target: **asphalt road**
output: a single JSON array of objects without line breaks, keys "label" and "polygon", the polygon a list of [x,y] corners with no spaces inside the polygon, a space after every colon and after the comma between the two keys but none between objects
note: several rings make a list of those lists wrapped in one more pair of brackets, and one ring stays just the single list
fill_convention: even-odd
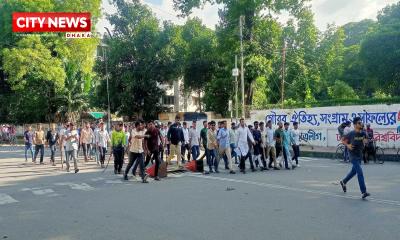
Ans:
[{"label": "asphalt road", "polygon": [[193,240],[226,239],[239,240],[276,239],[295,240],[348,239],[395,240],[400,239],[400,163],[374,164],[363,166],[368,190],[373,195],[366,201],[361,200],[357,180],[353,179],[348,185],[348,193],[343,194],[337,183],[349,170],[350,165],[338,163],[330,159],[301,158],[301,167],[294,170],[271,171],[231,175],[224,171],[219,174],[203,175],[188,173],[171,175],[159,182],[151,181],[147,185],[131,179],[127,182],[121,180],[121,176],[116,176],[108,169],[104,174],[93,162],[88,164],[80,163],[81,172],[77,174],[62,172],[59,166],[25,164],[21,150],[0,147],[0,239],[60,240],[81,239],[94,239]]}]

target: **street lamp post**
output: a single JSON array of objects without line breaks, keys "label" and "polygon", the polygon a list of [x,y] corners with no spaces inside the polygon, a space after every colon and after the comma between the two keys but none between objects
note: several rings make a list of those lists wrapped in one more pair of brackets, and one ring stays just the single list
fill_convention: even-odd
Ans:
[{"label": "street lamp post", "polygon": [[109,77],[108,70],[107,53],[107,45],[103,43],[101,43],[102,51],[103,55],[103,59],[105,63],[106,79],[107,97],[108,113],[107,111],[108,118],[107,127],[107,131],[110,132],[111,122],[110,102],[109,87]]}]

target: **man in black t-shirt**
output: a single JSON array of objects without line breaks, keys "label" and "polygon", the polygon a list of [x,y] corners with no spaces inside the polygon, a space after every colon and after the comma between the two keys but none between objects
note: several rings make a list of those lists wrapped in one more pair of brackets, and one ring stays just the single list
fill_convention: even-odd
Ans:
[{"label": "man in black t-shirt", "polygon": [[371,195],[367,192],[365,183],[362,169],[360,164],[363,157],[363,151],[364,145],[368,143],[366,133],[362,129],[362,122],[360,117],[355,117],[353,120],[354,129],[350,132],[344,137],[343,142],[346,146],[349,151],[351,163],[352,163],[352,169],[348,174],[340,183],[343,190],[345,193],[347,190],[346,185],[348,181],[350,181],[357,174],[360,189],[362,194],[363,199]]}]

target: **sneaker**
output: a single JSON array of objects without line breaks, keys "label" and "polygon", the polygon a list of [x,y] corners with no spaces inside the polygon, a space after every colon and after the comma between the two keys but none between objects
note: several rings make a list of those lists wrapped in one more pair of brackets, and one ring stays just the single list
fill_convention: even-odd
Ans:
[{"label": "sneaker", "polygon": [[347,191],[347,188],[343,181],[340,181],[340,184],[344,193],[348,192]]},{"label": "sneaker", "polygon": [[69,167],[68,169],[67,167],[66,172],[70,172]]},{"label": "sneaker", "polygon": [[125,174],[124,173],[123,179],[127,181],[128,180],[128,176]]},{"label": "sneaker", "polygon": [[114,170],[114,174],[117,174],[117,170],[115,168]]},{"label": "sneaker", "polygon": [[370,193],[366,192],[362,194],[362,199],[366,199],[369,195],[370,197]]},{"label": "sneaker", "polygon": [[257,170],[253,168],[254,169],[251,169],[252,172],[256,172]]},{"label": "sneaker", "polygon": [[275,170],[280,170],[280,168],[276,167],[272,168]]},{"label": "sneaker", "polygon": [[215,173],[220,173],[219,170],[215,170]]},{"label": "sneaker", "polygon": [[160,181],[160,178],[158,176],[153,179],[156,181]]},{"label": "sneaker", "polygon": [[296,165],[292,165],[292,169],[295,169],[296,167]]},{"label": "sneaker", "polygon": [[78,173],[79,171],[79,169],[75,169],[75,173]]},{"label": "sneaker", "polygon": [[235,174],[235,171],[232,170],[228,173],[232,174]]},{"label": "sneaker", "polygon": [[299,168],[300,166],[300,164],[296,164],[296,167]]}]

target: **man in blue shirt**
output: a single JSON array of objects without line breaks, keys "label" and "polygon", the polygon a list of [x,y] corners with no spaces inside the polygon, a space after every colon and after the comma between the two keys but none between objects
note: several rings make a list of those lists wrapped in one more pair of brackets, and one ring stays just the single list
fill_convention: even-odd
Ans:
[{"label": "man in blue shirt", "polygon": [[[218,132],[217,138],[219,145],[219,155],[222,156],[225,154],[229,163],[230,174],[235,174],[235,171],[233,170],[233,166],[231,154],[230,144],[229,133],[227,127],[227,123],[226,121],[222,121],[221,123],[221,127]],[[216,167],[216,172],[218,167],[218,162],[215,167]]]},{"label": "man in blue shirt", "polygon": [[362,200],[371,195],[367,191],[365,183],[362,169],[360,164],[363,157],[363,151],[364,145],[368,143],[368,140],[366,134],[362,129],[362,122],[360,117],[355,117],[353,120],[354,129],[347,134],[342,141],[346,146],[349,151],[350,160],[352,164],[352,169],[344,179],[340,182],[343,192],[347,192],[347,188],[346,186],[347,182],[351,180],[357,174],[360,190],[362,194]]},{"label": "man in blue shirt", "polygon": [[294,142],[291,132],[289,129],[289,123],[287,122],[284,123],[283,139],[282,143],[284,158],[285,163],[285,167],[286,169],[290,169],[289,166],[290,165],[293,170],[296,166],[295,164],[292,164],[291,156],[290,151],[290,147]]}]

